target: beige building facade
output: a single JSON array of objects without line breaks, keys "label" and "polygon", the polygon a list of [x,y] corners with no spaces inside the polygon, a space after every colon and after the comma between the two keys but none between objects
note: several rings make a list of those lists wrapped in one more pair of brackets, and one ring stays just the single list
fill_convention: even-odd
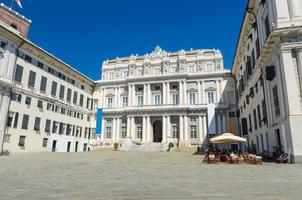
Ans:
[{"label": "beige building facade", "polygon": [[240,112],[241,131],[243,135],[249,137],[249,147],[257,151],[259,154],[265,151],[271,153],[275,151],[283,151],[291,156],[290,162],[301,161],[302,151],[302,137],[301,133],[302,125],[302,100],[301,100],[302,88],[302,1],[298,0],[291,0],[287,1],[279,0],[249,0],[245,16],[242,25],[232,69],[232,75],[236,78],[238,98],[238,105]]},{"label": "beige building facade", "polygon": [[30,41],[27,38],[31,21],[22,16],[1,4],[0,9],[0,105],[0,137],[1,151],[6,154],[26,152],[41,152],[45,151],[62,152],[88,151],[90,147],[90,140],[93,134],[93,130],[91,125],[93,118],[93,102],[92,98],[94,82],[90,79]]},{"label": "beige building facade", "polygon": [[211,49],[168,52],[157,46],[153,52],[143,55],[132,55],[127,57],[104,61],[102,68],[102,80],[96,82],[96,87],[93,95],[94,99],[98,99],[98,108],[103,110],[103,118],[101,123],[102,127],[97,138],[99,140],[98,144],[106,146],[115,143],[123,143],[128,139],[137,144],[145,144],[160,143],[165,144],[172,142],[180,146],[187,146],[200,145],[206,142],[210,135],[216,134],[229,131],[229,122],[232,122],[231,128],[236,129],[237,125],[235,115],[236,107],[234,86],[235,82],[231,76],[229,70],[224,69],[223,58],[219,50]]}]

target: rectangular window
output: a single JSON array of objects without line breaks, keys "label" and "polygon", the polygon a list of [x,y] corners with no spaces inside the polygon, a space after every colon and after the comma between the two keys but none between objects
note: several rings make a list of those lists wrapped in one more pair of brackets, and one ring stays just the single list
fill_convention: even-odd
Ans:
[{"label": "rectangular window", "polygon": [[20,83],[21,83],[23,74],[23,67],[19,65],[16,66],[15,77],[14,78],[15,82]]},{"label": "rectangular window", "polygon": [[128,97],[122,97],[123,107],[127,107],[128,105]]},{"label": "rectangular window", "polygon": [[47,92],[46,91],[47,82],[47,78],[43,76],[41,78],[40,88],[40,92],[43,93]]},{"label": "rectangular window", "polygon": [[213,91],[209,91],[208,94],[208,103],[210,104],[214,103],[214,92]]},{"label": "rectangular window", "polygon": [[262,111],[263,119],[262,120],[265,125],[267,124],[267,114],[265,100],[262,100]]},{"label": "rectangular window", "polygon": [[28,86],[32,88],[34,88],[35,84],[36,74],[36,72],[30,71],[28,82]]},{"label": "rectangular window", "polygon": [[69,124],[67,124],[66,129],[66,135],[70,135],[71,131],[71,127],[73,127]]},{"label": "rectangular window", "polygon": [[20,136],[19,138],[19,142],[18,146],[22,147],[26,146],[25,145],[26,136]]},{"label": "rectangular window", "polygon": [[195,105],[196,103],[196,93],[189,93],[189,99],[190,105]]},{"label": "rectangular window", "polygon": [[114,98],[111,97],[107,98],[107,100],[108,108],[112,108],[113,104],[113,99]]},{"label": "rectangular window", "polygon": [[77,93],[78,92],[74,91],[73,99],[73,103],[76,104],[77,104]]},{"label": "rectangular window", "polygon": [[58,122],[54,121],[53,122],[52,133],[57,133],[58,127]]},{"label": "rectangular window", "polygon": [[179,67],[177,66],[173,66],[172,68],[172,72],[176,73],[179,72]]},{"label": "rectangular window", "polygon": [[35,131],[39,131],[40,129],[40,124],[41,118],[37,117],[35,119],[34,129]]},{"label": "rectangular window", "polygon": [[251,133],[253,129],[252,126],[251,114],[249,114],[249,130]]},{"label": "rectangular window", "polygon": [[23,117],[22,125],[22,129],[23,129],[27,130],[28,128],[29,119],[29,115],[24,114]]},{"label": "rectangular window", "polygon": [[122,127],[122,138],[126,138],[127,136],[127,132],[126,127]]},{"label": "rectangular window", "polygon": [[143,74],[143,69],[139,69],[138,71],[137,69],[137,76],[142,76]]},{"label": "rectangular window", "polygon": [[42,147],[45,148],[47,147],[48,142],[48,138],[43,138]]},{"label": "rectangular window", "polygon": [[51,95],[54,96],[56,96],[57,88],[57,82],[53,81],[52,82]]},{"label": "rectangular window", "polygon": [[87,97],[86,102],[86,109],[89,109],[90,108],[91,100],[89,97]]},{"label": "rectangular window", "polygon": [[51,120],[47,119],[46,118],[45,128],[45,132],[48,133],[50,132]]},{"label": "rectangular window", "polygon": [[137,102],[138,106],[143,106],[143,96],[142,95],[138,95],[137,98]]},{"label": "rectangular window", "polygon": [[30,56],[26,55],[25,56],[24,60],[30,63],[32,62],[32,58]]},{"label": "rectangular window", "polygon": [[123,74],[123,78],[127,78],[128,76],[128,71],[124,71]]},{"label": "rectangular window", "polygon": [[106,127],[106,138],[109,139],[111,138],[111,127]]},{"label": "rectangular window", "polygon": [[257,118],[256,109],[253,110],[254,124],[255,129],[256,131],[258,127],[257,122]]},{"label": "rectangular window", "polygon": [[79,104],[82,108],[83,107],[84,97],[84,95],[82,94],[80,94],[80,100]]},{"label": "rectangular window", "polygon": [[60,135],[64,134],[65,128],[65,124],[63,123],[59,123],[59,134],[62,134]]},{"label": "rectangular window", "polygon": [[60,99],[64,99],[65,90],[65,86],[61,85],[60,84],[60,88],[59,97]]},{"label": "rectangular window", "polygon": [[67,94],[67,101],[70,102],[71,102],[71,100],[72,90],[69,88],[68,87]]},{"label": "rectangular window", "polygon": [[261,112],[260,109],[260,103],[257,107],[258,117],[259,128],[263,127],[262,126]]},{"label": "rectangular window", "polygon": [[41,69],[43,69],[44,65],[44,64],[38,61],[37,64],[37,66]]},{"label": "rectangular window", "polygon": [[137,127],[137,133],[136,137],[140,139],[142,139],[142,126],[140,125],[138,126]]},{"label": "rectangular window", "polygon": [[193,64],[192,66],[189,66],[189,73],[195,73],[196,72],[196,68]]},{"label": "rectangular window", "polygon": [[179,95],[177,94],[172,94],[172,99],[173,105],[178,105],[179,104],[179,100],[177,99],[179,99]]},{"label": "rectangular window", "polygon": [[269,37],[270,31],[269,16],[267,15],[264,21],[265,30],[266,36],[267,39],[268,35]]},{"label": "rectangular window", "polygon": [[27,105],[31,105],[31,97],[26,96],[25,103]]},{"label": "rectangular window", "polygon": [[175,138],[179,138],[179,134],[178,127],[177,125],[173,125],[172,128],[172,137]]},{"label": "rectangular window", "polygon": [[161,95],[154,95],[154,104],[157,105],[161,105]]},{"label": "rectangular window", "polygon": [[196,126],[190,126],[190,134],[192,139],[196,139],[197,137],[197,131]]},{"label": "rectangular window", "polygon": [[277,86],[274,86],[273,89],[273,98],[275,113],[276,116],[279,116],[280,114],[280,107],[279,103],[278,94]]},{"label": "rectangular window", "polygon": [[19,114],[17,111],[14,116],[14,119],[13,128],[17,128],[19,116]]},{"label": "rectangular window", "polygon": [[38,108],[42,109],[43,107],[43,101],[42,100],[38,100],[37,105]]}]

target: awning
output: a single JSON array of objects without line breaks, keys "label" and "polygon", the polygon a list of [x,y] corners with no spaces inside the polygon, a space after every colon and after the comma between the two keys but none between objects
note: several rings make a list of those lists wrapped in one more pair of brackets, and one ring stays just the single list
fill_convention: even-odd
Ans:
[{"label": "awning", "polygon": [[246,140],[248,139],[237,136],[233,135],[235,134],[229,133],[224,133],[224,134],[217,136],[209,140],[213,143],[216,144],[233,143],[239,143],[237,142],[243,143],[248,141]]}]

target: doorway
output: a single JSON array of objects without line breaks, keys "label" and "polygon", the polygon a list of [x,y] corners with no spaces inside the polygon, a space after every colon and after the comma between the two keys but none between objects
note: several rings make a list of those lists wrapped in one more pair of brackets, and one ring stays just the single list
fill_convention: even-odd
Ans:
[{"label": "doorway", "polygon": [[56,148],[57,140],[53,140],[52,147],[52,152],[56,152]]},{"label": "doorway", "polygon": [[158,120],[156,120],[153,124],[153,142],[158,143],[162,142],[162,121]]}]

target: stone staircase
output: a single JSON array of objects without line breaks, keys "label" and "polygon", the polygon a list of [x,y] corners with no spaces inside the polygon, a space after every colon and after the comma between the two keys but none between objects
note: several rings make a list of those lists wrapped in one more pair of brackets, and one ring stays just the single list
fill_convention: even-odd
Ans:
[{"label": "stone staircase", "polygon": [[161,143],[143,144],[139,145],[134,143],[131,141],[125,141],[121,146],[120,150],[123,151],[128,151],[135,152],[139,151],[152,152],[157,152],[166,151],[166,149]]}]

